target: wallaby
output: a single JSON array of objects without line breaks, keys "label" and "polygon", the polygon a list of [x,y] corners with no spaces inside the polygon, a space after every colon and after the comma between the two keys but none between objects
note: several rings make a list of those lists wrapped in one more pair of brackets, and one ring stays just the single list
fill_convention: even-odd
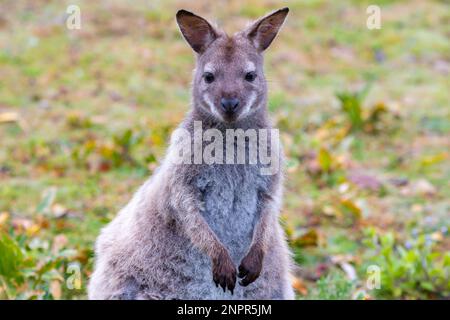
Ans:
[{"label": "wallaby", "polygon": [[[251,164],[246,157],[244,163],[175,163],[172,158],[179,153],[180,144],[187,143],[184,147],[206,149],[207,141],[195,142],[172,138],[167,154],[161,165],[111,223],[103,229],[97,240],[95,268],[88,287],[89,299],[294,299],[290,276],[291,258],[284,232],[278,220],[282,193],[282,172],[264,173],[260,170],[264,165],[259,161]],[[263,69],[263,52],[274,40],[290,9],[284,8],[261,18],[242,31],[230,36],[212,26],[207,20],[183,9],[177,12],[176,18],[180,31],[197,56],[192,92],[192,109],[178,128],[194,136],[196,124],[200,123],[203,130],[213,130],[213,136],[225,135],[228,130],[271,130],[267,106],[267,87]],[[259,152],[265,141],[253,142],[245,136],[245,152],[256,146]],[[275,161],[281,161],[282,155],[271,145]],[[239,148],[234,137],[231,146]],[[225,147],[224,152],[231,152]],[[236,286],[237,276],[240,280]]]}]

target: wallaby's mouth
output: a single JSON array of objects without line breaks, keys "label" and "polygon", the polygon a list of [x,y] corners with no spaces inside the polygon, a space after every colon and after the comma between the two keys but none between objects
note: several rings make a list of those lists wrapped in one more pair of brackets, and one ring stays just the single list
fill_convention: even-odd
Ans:
[{"label": "wallaby's mouth", "polygon": [[239,118],[240,114],[239,110],[235,111],[231,111],[223,112],[222,114],[222,118],[224,122],[228,123],[232,123],[236,122]]}]

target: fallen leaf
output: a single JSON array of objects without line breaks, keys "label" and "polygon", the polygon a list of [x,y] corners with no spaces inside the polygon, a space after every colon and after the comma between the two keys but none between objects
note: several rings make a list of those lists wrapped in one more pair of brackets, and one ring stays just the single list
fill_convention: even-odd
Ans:
[{"label": "fallen leaf", "polygon": [[379,179],[371,175],[365,174],[358,172],[353,172],[355,173],[350,173],[348,180],[350,181],[362,189],[367,189],[373,191],[378,191],[382,186],[382,184]]},{"label": "fallen leaf", "polygon": [[339,185],[338,189],[341,194],[342,194],[346,193],[350,188],[350,185],[347,183],[343,183]]},{"label": "fallen leaf", "polygon": [[38,234],[41,228],[40,227],[38,224],[34,224],[32,225],[28,228],[26,230],[26,234],[30,237],[35,235]]},{"label": "fallen leaf", "polygon": [[293,276],[292,279],[292,285],[295,290],[299,293],[304,296],[307,295],[308,291],[306,286],[303,280],[297,277]]},{"label": "fallen leaf", "polygon": [[341,261],[340,266],[347,276],[348,279],[352,281],[357,279],[357,276],[355,268],[350,264],[346,262],[342,262]]},{"label": "fallen leaf", "polygon": [[61,285],[60,281],[56,280],[53,280],[50,285],[50,291],[54,299],[58,300],[60,299],[62,294]]},{"label": "fallen leaf", "polygon": [[355,256],[350,254],[338,254],[336,255],[332,255],[330,258],[331,262],[336,265],[338,265],[345,262],[346,263],[357,262],[358,260],[359,259]]},{"label": "fallen leaf", "polygon": [[420,165],[423,167],[427,167],[444,161],[448,158],[448,154],[444,152],[443,152],[430,156],[423,157],[420,162]]},{"label": "fallen leaf", "polygon": [[8,220],[10,216],[8,212],[1,212],[0,215],[0,227],[4,225],[5,225]]},{"label": "fallen leaf", "polygon": [[322,208],[322,212],[326,215],[332,217],[334,217],[340,215],[338,211],[333,207],[328,205],[326,205]]},{"label": "fallen leaf", "polygon": [[16,112],[3,112],[5,113],[0,113],[0,123],[14,122],[18,122],[20,119],[19,114]]},{"label": "fallen leaf", "polygon": [[63,217],[68,214],[69,210],[67,208],[60,204],[53,204],[52,207],[52,211],[53,215],[57,218],[59,218]]},{"label": "fallen leaf", "polygon": [[360,207],[354,202],[350,199],[344,199],[346,198],[342,199],[341,200],[341,205],[346,209],[352,213],[356,218],[361,218],[362,214],[362,211]]},{"label": "fallen leaf", "polygon": [[312,246],[317,246],[318,242],[318,235],[316,230],[315,229],[311,229],[306,232],[294,240],[294,245],[297,246],[301,247]]},{"label": "fallen leaf", "polygon": [[427,180],[425,179],[421,179],[412,184],[411,189],[412,193],[416,195],[422,195],[431,196],[436,195],[437,191],[436,187]]},{"label": "fallen leaf", "polygon": [[24,218],[13,218],[11,224],[14,230],[17,234],[21,234],[25,232],[26,232],[26,230],[32,227],[34,223],[33,222],[32,220]]},{"label": "fallen leaf", "polygon": [[330,171],[332,165],[332,161],[333,161],[332,157],[328,150],[324,149],[326,148],[321,148],[318,154],[318,162],[323,172],[326,172]]},{"label": "fallen leaf", "polygon": [[391,183],[391,184],[397,187],[402,187],[408,185],[409,181],[407,178],[392,178],[389,180]]},{"label": "fallen leaf", "polygon": [[61,234],[57,235],[56,235],[53,240],[52,251],[55,255],[58,252],[67,245],[68,241],[67,237],[65,235]]},{"label": "fallen leaf", "polygon": [[439,231],[435,232],[431,234],[431,239],[437,242],[440,242],[444,240],[444,238],[443,234]]}]

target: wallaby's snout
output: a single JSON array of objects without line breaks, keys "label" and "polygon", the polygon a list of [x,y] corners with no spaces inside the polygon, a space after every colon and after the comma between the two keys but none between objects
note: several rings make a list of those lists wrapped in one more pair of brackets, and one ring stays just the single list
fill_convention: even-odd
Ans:
[{"label": "wallaby's snout", "polygon": [[197,64],[193,84],[193,94],[194,110],[211,115],[220,122],[236,122],[258,112],[263,112],[267,104],[267,87],[263,69],[263,52],[269,47],[282,25],[289,11],[289,8],[283,8],[261,18],[242,31],[230,36],[214,27],[205,19],[185,10],[181,10],[177,13],[176,18],[181,32],[188,43],[197,54]]},{"label": "wallaby's snout", "polygon": [[221,106],[225,112],[229,114],[233,114],[235,112],[239,105],[239,99],[235,98],[222,98],[221,101]]}]

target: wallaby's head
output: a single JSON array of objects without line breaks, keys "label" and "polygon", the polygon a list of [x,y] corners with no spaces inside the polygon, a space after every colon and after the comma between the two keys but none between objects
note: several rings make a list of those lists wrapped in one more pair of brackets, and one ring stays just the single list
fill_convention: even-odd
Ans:
[{"label": "wallaby's head", "polygon": [[181,32],[188,43],[197,54],[197,64],[194,76],[193,87],[193,96],[194,108],[198,108],[220,121],[227,122],[233,122],[245,118],[254,113],[259,109],[266,107],[267,88],[263,68],[263,53],[270,45],[280,29],[288,13],[289,8],[283,8],[261,18],[242,31],[230,36],[215,28],[205,19],[185,10],[178,11],[176,18]]}]

